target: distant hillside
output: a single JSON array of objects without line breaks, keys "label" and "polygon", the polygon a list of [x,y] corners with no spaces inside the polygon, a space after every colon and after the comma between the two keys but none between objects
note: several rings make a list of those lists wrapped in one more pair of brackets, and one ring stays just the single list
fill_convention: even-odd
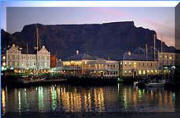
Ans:
[{"label": "distant hillside", "polygon": [[[53,54],[57,54],[59,58],[63,59],[73,55],[78,49],[82,53],[88,53],[88,54],[105,58],[120,59],[123,53],[129,50],[132,51],[138,48],[145,48],[145,44],[148,44],[149,50],[153,45],[153,37],[156,32],[151,30],[142,28],[143,27],[138,27],[134,26],[134,22],[130,21],[126,22],[118,22],[99,24],[92,24],[70,25],[46,25],[36,24],[26,25],[21,32],[17,32],[12,34],[10,34],[2,30],[1,29],[2,37],[2,49],[7,48],[8,45],[12,45],[12,43],[18,44],[19,46],[23,48],[23,52],[26,52],[26,44],[28,43],[30,52],[33,53],[36,42],[35,38],[36,36],[36,26],[39,30],[40,46],[45,45],[49,51]],[[173,47],[169,47],[163,43],[163,51],[171,51],[175,49]],[[160,41],[156,38],[156,47],[160,48]]]}]

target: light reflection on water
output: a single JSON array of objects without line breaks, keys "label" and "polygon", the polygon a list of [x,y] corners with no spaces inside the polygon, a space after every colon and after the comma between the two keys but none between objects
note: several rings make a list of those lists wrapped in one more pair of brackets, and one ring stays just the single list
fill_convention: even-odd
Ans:
[{"label": "light reflection on water", "polygon": [[87,112],[106,112],[129,111],[152,112],[175,112],[175,106],[176,94],[170,91],[167,91],[163,89],[146,90],[142,90],[128,86],[119,85],[115,86],[91,87],[85,87],[65,85],[54,85],[50,86],[43,86],[27,88],[2,89],[2,101],[1,99],[2,105],[2,113],[11,112],[28,112],[26,111],[35,112],[61,111],[70,112],[78,112],[82,111]]}]

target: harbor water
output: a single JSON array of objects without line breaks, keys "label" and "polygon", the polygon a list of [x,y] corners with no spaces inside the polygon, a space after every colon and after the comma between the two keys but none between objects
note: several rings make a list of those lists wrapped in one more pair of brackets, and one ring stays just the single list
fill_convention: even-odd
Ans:
[{"label": "harbor water", "polygon": [[38,86],[22,88],[7,88],[9,87],[2,88],[1,95],[2,93],[1,105],[3,115],[13,112],[20,113],[27,112],[36,112],[40,113],[49,112],[176,112],[180,111],[180,103],[179,105],[180,97],[180,92],[175,92],[162,89],[164,88],[154,89],[138,89],[137,87],[122,85],[124,84],[119,84],[111,86],[74,86],[66,84],[58,84],[60,85],[53,84],[55,85]]}]

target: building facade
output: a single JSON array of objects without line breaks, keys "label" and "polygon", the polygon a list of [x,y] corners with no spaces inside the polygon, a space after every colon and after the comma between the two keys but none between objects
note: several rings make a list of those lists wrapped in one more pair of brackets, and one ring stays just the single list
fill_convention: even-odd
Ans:
[{"label": "building facade", "polygon": [[176,56],[175,58],[176,54],[175,53],[165,52],[159,52],[158,55],[158,59],[159,67],[172,66],[176,65],[175,64],[175,60]]},{"label": "building facade", "polygon": [[22,54],[21,50],[14,44],[13,44],[11,48],[6,51],[6,62],[7,68],[20,69],[49,69],[50,67],[50,52],[48,52],[48,50],[44,47],[46,46],[42,46],[42,48],[36,53],[38,54]]},{"label": "building facade", "polygon": [[58,62],[58,57],[57,59],[56,55],[51,55],[50,58],[50,66],[51,68],[56,67]]},{"label": "building facade", "polygon": [[118,77],[119,75],[119,63],[118,61],[104,60],[106,59],[95,58],[89,55],[85,54],[78,54],[80,55],[75,55],[78,57],[69,58],[68,60],[64,61],[62,61],[63,65],[63,70],[67,73],[76,76],[86,76],[103,77]]},{"label": "building facade", "polygon": [[159,73],[158,66],[158,62],[156,61],[147,61],[143,60],[145,61],[131,60],[122,60],[121,62],[120,60],[121,71],[121,75],[124,76],[134,76],[132,77],[138,76],[153,75],[157,75]]}]

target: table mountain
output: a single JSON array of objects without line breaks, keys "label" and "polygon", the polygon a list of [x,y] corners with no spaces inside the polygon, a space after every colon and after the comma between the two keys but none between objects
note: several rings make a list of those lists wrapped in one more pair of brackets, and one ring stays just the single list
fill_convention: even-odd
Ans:
[{"label": "table mountain", "polygon": [[[26,54],[26,45],[28,44],[29,49],[29,53],[33,53],[36,45],[36,28],[38,28],[39,34],[39,42],[40,46],[45,45],[49,51],[53,54],[57,54],[58,58],[64,59],[69,57],[75,54],[76,50],[79,50],[80,53],[85,53],[96,56],[104,58],[121,59],[123,53],[128,51],[132,51],[138,48],[145,48],[145,44],[148,44],[148,49],[153,48],[153,38],[156,33],[155,31],[135,26],[133,21],[129,21],[125,22],[117,22],[98,24],[80,24],[58,25],[52,25],[32,24],[24,26],[21,32],[17,32],[10,34],[2,30],[1,29],[2,37],[2,51],[8,47],[8,45],[12,45],[14,43],[22,47],[22,52]],[[173,47],[169,47],[163,42],[163,51],[171,51],[175,49]],[[157,49],[160,49],[161,42],[156,37],[156,45]]]}]

